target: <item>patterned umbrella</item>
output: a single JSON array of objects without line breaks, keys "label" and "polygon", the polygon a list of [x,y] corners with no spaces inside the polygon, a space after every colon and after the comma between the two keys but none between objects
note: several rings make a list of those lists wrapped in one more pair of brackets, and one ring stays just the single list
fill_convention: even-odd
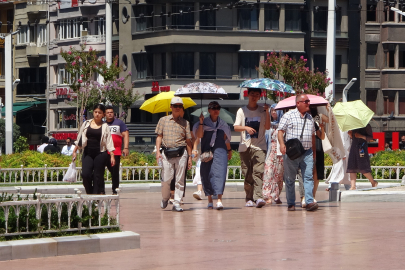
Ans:
[{"label": "patterned umbrella", "polygon": [[246,80],[239,85],[240,88],[254,88],[265,89],[271,91],[276,91],[295,94],[295,92],[291,86],[280,81],[267,78],[258,78],[256,79]]},{"label": "patterned umbrella", "polygon": [[195,82],[197,83],[192,83],[185,85],[177,90],[175,93],[175,96],[186,97],[188,97],[196,99],[213,99],[228,98],[227,94],[223,88],[213,83],[205,82]]}]

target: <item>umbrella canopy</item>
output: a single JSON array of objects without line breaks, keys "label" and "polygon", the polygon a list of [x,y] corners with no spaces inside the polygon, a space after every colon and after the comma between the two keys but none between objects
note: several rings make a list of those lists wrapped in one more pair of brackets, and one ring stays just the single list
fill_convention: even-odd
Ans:
[{"label": "umbrella canopy", "polygon": [[[292,96],[290,97],[280,101],[275,108],[276,110],[283,109],[293,108],[296,107],[296,100],[295,102],[296,96]],[[307,94],[308,97],[311,102],[310,104],[312,105],[319,106],[327,105],[328,103],[329,102],[325,99],[323,97],[309,94]]]},{"label": "umbrella canopy", "polygon": [[334,113],[340,129],[344,132],[345,131],[366,127],[366,126],[372,118],[375,113],[369,109],[360,99],[355,101],[345,102],[337,102],[333,109],[333,113]]},{"label": "umbrella canopy", "polygon": [[[171,100],[174,96],[175,91],[171,91],[169,92],[163,92],[145,101],[139,109],[147,111],[151,113],[171,112],[170,105]],[[184,104],[183,105],[184,109],[186,109],[190,107],[194,106],[197,104],[190,98],[182,98]]]},{"label": "umbrella canopy", "polygon": [[[231,113],[227,110],[223,108],[221,108],[220,112],[219,117],[227,123],[233,125],[235,121],[235,115]],[[200,115],[202,110],[203,112],[203,116],[205,117],[209,117],[208,107],[204,107],[199,109],[190,114],[197,117],[201,116]]]},{"label": "umbrella canopy", "polygon": [[228,98],[227,94],[223,88],[213,83],[205,82],[195,82],[197,83],[192,83],[185,85],[177,90],[175,93],[175,96],[186,97],[188,97],[196,99],[213,99]]},{"label": "umbrella canopy", "polygon": [[295,93],[295,92],[291,86],[280,81],[267,78],[258,78],[256,79],[246,80],[239,85],[240,88],[253,88],[264,89],[272,91],[278,91],[288,93]]}]

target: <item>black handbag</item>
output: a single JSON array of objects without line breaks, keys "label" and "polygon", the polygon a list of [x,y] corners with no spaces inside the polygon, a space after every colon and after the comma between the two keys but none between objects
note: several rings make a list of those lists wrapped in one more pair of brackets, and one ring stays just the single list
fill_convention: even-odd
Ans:
[{"label": "black handbag", "polygon": [[166,158],[169,159],[173,158],[180,157],[184,154],[185,146],[179,146],[181,147],[169,148],[163,148],[164,153]]},{"label": "black handbag", "polygon": [[302,156],[306,151],[302,145],[301,141],[299,141],[303,139],[303,134],[307,118],[305,116],[305,119],[301,134],[300,139],[296,138],[291,139],[286,142],[286,153],[289,159],[294,160]]}]

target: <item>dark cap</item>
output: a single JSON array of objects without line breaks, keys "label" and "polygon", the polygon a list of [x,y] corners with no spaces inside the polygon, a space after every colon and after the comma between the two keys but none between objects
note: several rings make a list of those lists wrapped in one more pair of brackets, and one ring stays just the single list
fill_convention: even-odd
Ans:
[{"label": "dark cap", "polygon": [[216,101],[211,101],[208,106],[208,109],[217,108],[217,107],[221,108],[220,104]]}]

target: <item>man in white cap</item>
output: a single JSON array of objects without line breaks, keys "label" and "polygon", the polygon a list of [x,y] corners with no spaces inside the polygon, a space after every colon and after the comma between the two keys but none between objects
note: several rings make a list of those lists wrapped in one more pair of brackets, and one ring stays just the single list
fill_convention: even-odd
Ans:
[{"label": "man in white cap", "polygon": [[[174,201],[172,211],[181,212],[184,210],[180,207],[180,203],[184,190],[184,176],[187,165],[190,170],[192,165],[191,158],[191,151],[192,147],[190,127],[189,122],[181,117],[183,109],[183,100],[179,97],[173,97],[171,101],[171,106],[172,114],[161,118],[157,125],[155,133],[157,134],[156,145],[156,160],[161,162],[163,168],[162,173],[162,197],[161,208],[164,209],[167,207],[170,196],[170,184],[175,175],[176,180],[175,187]],[[162,152],[158,151],[162,147]]]}]

